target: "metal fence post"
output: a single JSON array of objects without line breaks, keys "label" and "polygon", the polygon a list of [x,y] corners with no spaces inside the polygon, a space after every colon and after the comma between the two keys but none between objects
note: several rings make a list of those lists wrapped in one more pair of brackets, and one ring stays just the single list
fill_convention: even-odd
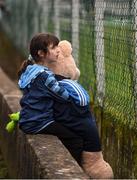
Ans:
[{"label": "metal fence post", "polygon": [[49,0],[38,0],[38,5],[39,3],[41,12],[40,14],[40,24],[39,22],[40,26],[40,31],[42,32],[46,32],[48,29],[48,25],[49,11],[50,7],[49,2]]},{"label": "metal fence post", "polygon": [[78,56],[79,48],[79,11],[80,1],[78,0],[72,0],[72,42],[73,52],[74,58],[76,62],[77,66],[79,62],[78,63],[79,54]]},{"label": "metal fence post", "polygon": [[[30,37],[34,34],[37,34],[35,33],[39,32],[39,8],[41,7],[37,6],[37,0],[36,2],[35,0],[36,5],[35,3],[34,5],[34,0],[29,0],[30,2],[30,8],[34,9],[33,8],[35,9],[34,13],[32,17],[32,23],[31,21],[32,25],[33,30],[32,28],[31,30]],[[33,10],[32,11],[33,13]]]},{"label": "metal fence post", "polygon": [[57,37],[60,38],[60,16],[59,18],[60,14],[60,0],[54,0],[54,19],[55,31],[54,32]]},{"label": "metal fence post", "polygon": [[28,5],[28,1],[22,1],[22,12],[23,10],[21,18],[21,23],[22,27],[20,29],[20,39],[19,37],[20,41],[20,45],[23,46],[24,52],[28,51],[26,49],[28,41],[28,27],[26,26],[27,18]]},{"label": "metal fence post", "polygon": [[95,26],[96,38],[95,42],[96,48],[96,72],[97,90],[97,99],[101,108],[103,105],[103,100],[105,96],[105,73],[104,56],[104,25],[103,20],[104,22],[104,16],[105,4],[104,0],[95,0]]}]

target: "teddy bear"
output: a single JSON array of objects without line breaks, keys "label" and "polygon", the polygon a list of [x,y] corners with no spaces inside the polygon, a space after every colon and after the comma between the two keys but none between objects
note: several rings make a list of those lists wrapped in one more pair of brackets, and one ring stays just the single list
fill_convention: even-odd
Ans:
[{"label": "teddy bear", "polygon": [[48,68],[56,74],[61,75],[72,80],[78,80],[80,75],[80,71],[77,67],[74,59],[72,55],[72,47],[70,42],[66,40],[63,40],[59,42],[58,46],[60,51],[57,61],[53,64],[49,65],[49,67]]}]

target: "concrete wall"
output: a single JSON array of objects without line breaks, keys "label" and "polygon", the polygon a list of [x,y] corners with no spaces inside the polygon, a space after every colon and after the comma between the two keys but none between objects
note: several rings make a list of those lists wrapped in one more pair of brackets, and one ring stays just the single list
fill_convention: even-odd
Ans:
[{"label": "concrete wall", "polygon": [[0,68],[0,110],[1,108],[0,115],[0,147],[4,157],[6,163],[8,168],[10,178],[30,178],[61,179],[70,179],[74,178],[83,179],[87,179],[87,177],[77,163],[72,157],[66,148],[62,144],[57,137],[49,135],[27,135],[21,132],[18,128],[12,133],[8,133],[5,129],[5,127],[8,121],[8,115],[9,113],[18,111],[20,108],[19,104],[19,100],[21,96],[21,93],[13,82],[12,83]]}]

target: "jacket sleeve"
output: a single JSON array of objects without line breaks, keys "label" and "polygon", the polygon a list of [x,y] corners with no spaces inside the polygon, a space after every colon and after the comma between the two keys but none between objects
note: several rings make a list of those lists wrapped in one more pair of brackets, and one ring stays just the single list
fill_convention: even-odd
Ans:
[{"label": "jacket sleeve", "polygon": [[68,92],[71,99],[72,97],[72,101],[76,103],[75,104],[79,105],[80,106],[85,106],[89,105],[90,102],[90,98],[86,90],[77,82],[73,80],[68,79],[64,79],[61,81],[59,81],[60,85],[62,85]]},{"label": "jacket sleeve", "polygon": [[44,85],[49,91],[53,96],[59,98],[61,100],[69,101],[69,92],[61,85],[59,83],[56,79],[54,74],[50,71],[44,71],[42,76],[43,76],[44,81]]}]

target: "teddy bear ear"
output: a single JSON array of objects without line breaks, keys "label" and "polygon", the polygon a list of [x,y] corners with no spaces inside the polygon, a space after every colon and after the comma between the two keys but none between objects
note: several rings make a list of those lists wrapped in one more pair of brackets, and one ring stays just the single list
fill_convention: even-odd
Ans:
[{"label": "teddy bear ear", "polygon": [[60,41],[58,45],[61,46],[66,46],[68,48],[72,48],[72,46],[70,42],[66,40],[61,40],[63,41]]},{"label": "teddy bear ear", "polygon": [[64,56],[67,57],[71,55],[72,51],[72,47],[70,42],[66,40],[61,40],[63,41],[60,41],[58,45],[60,48]]}]

